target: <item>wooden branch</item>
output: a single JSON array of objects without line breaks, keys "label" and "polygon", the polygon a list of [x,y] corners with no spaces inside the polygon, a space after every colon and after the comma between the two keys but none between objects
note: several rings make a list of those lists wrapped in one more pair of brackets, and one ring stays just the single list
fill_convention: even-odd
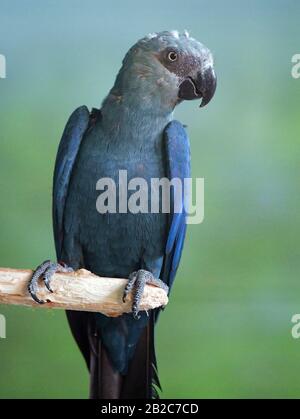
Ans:
[{"label": "wooden branch", "polygon": [[[41,305],[33,301],[27,290],[27,286],[32,274],[32,270],[18,270],[14,269],[0,268],[0,304],[7,304],[20,305],[41,308],[57,308],[84,311],[99,312],[111,317],[116,317],[124,313],[131,312],[132,298],[132,294],[129,294],[124,304],[122,300],[124,288],[127,282],[127,279],[99,277],[84,269],[79,270],[71,273],[60,273],[54,274],[51,283],[53,293],[48,292],[42,280],[39,285],[39,290],[37,294],[40,299],[49,301]],[[160,288],[146,284],[141,303],[140,310],[148,310],[162,306],[165,306],[168,302],[168,298],[166,292]]]}]

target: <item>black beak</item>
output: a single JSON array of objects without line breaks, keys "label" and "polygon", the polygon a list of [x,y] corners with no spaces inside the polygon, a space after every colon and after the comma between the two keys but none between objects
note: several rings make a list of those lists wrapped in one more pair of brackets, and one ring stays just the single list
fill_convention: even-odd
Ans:
[{"label": "black beak", "polygon": [[201,102],[200,107],[203,107],[207,105],[213,97],[215,93],[217,84],[217,79],[213,68],[209,67],[211,68],[206,69],[204,73],[199,72],[197,76],[196,80],[190,77],[184,80],[179,87],[179,98],[183,100],[190,100],[202,98]]}]

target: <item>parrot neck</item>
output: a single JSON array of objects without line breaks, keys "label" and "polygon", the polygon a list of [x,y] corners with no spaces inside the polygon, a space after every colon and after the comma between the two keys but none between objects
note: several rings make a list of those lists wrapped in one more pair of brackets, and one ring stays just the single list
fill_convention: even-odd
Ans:
[{"label": "parrot neck", "polygon": [[145,101],[141,101],[138,106],[132,101],[130,97],[127,98],[113,95],[111,92],[104,101],[101,109],[102,119],[102,127],[109,135],[110,139],[122,142],[131,143],[137,145],[142,143],[155,141],[163,132],[166,126],[173,118],[173,109],[159,106],[159,104],[150,104]]}]

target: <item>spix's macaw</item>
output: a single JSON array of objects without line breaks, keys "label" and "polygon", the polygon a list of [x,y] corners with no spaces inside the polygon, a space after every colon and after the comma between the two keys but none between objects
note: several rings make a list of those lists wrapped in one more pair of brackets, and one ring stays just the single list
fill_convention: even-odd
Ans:
[{"label": "spix's macaw", "polygon": [[53,197],[53,220],[57,259],[65,264],[45,262],[37,268],[28,287],[34,299],[41,303],[36,294],[37,280],[42,277],[50,291],[51,275],[56,271],[85,268],[101,276],[130,278],[126,293],[133,286],[135,294],[132,313],[116,318],[110,318],[100,314],[77,312],[68,312],[67,316],[74,336],[90,369],[92,398],[149,398],[155,396],[154,386],[159,384],[157,375],[154,345],[154,326],[159,310],[138,314],[140,296],[145,282],[168,288],[172,286],[182,251],[186,229],[184,209],[179,213],[113,213],[99,214],[96,209],[96,201],[99,193],[96,189],[96,182],[102,178],[112,178],[117,185],[119,170],[127,170],[128,180],[143,177],[150,185],[151,178],[190,178],[190,160],[189,143],[186,132],[182,125],[173,119],[173,108],[183,100],[202,99],[201,106],[207,105],[215,93],[216,83],[212,55],[206,47],[185,33],[165,31],[148,35],[136,43],[127,53],[113,87],[103,103],[102,108],[91,112],[84,106],[76,109],[68,121],[59,146],[54,174]]}]

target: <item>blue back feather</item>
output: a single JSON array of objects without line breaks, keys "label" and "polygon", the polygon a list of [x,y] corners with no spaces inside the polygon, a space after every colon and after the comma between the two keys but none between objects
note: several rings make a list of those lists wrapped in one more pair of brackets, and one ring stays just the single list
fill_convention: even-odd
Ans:
[{"label": "blue back feather", "polygon": [[[190,177],[190,150],[189,141],[185,130],[181,123],[175,120],[168,124],[165,130],[165,136],[168,179],[179,178],[182,182],[183,187],[184,185],[184,179]],[[171,195],[171,210],[174,209],[174,200],[181,199],[181,212],[171,214],[170,227],[166,247],[166,252],[162,277],[163,281],[167,283],[170,288],[172,286],[181,257],[186,231],[186,210],[184,206],[184,187],[180,196],[174,196],[174,189]]]},{"label": "blue back feather", "polygon": [[63,239],[63,220],[65,204],[67,196],[69,184],[74,164],[83,138],[89,124],[90,116],[89,109],[85,106],[83,106],[78,108],[73,112],[68,121],[64,130],[59,146],[56,159],[53,183],[53,224],[55,244],[56,248],[57,258],[60,259],[61,255]]}]

